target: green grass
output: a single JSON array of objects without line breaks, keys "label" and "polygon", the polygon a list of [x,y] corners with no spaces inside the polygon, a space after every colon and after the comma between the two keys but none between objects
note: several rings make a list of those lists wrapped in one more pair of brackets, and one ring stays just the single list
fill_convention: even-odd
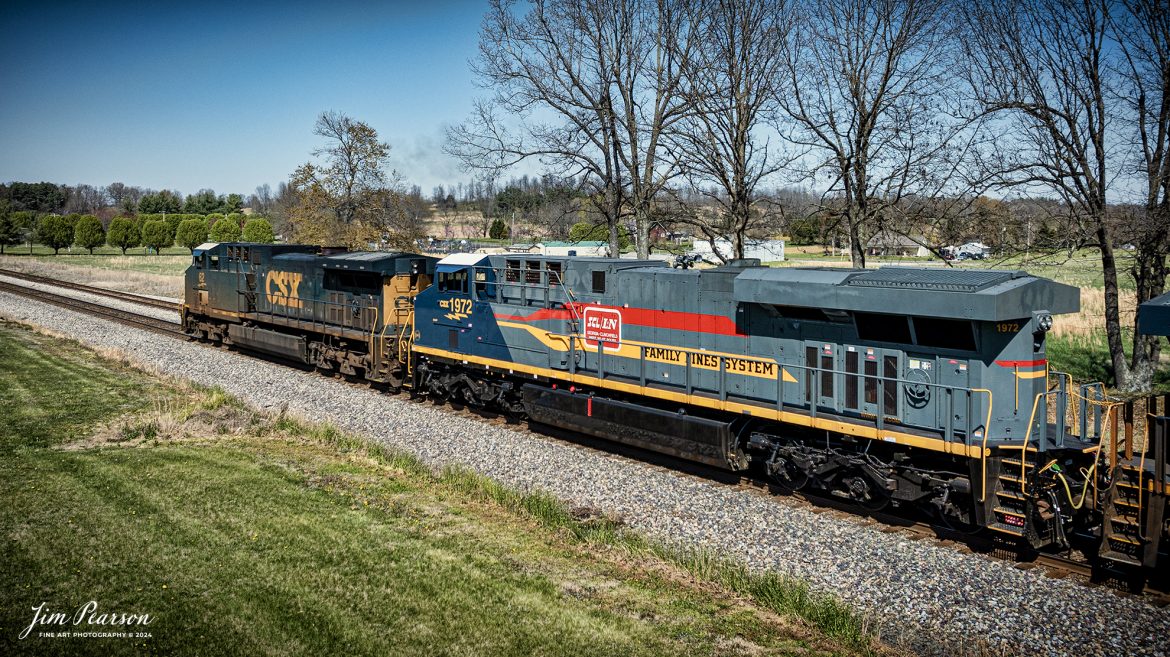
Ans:
[{"label": "green grass", "polygon": [[100,359],[92,352],[72,350],[67,357],[57,352],[58,340],[0,324],[0,382],[0,407],[3,411],[0,427],[0,448],[6,451],[18,447],[42,447],[72,440],[82,433],[89,433],[93,423],[108,417],[143,410],[151,401],[150,392],[159,390],[148,377],[137,370]]},{"label": "green grass", "polygon": [[[684,552],[654,543],[605,518],[580,518],[548,496],[523,494],[457,468],[435,474],[416,460],[325,426],[255,413],[221,391],[182,388],[97,357],[80,346],[0,324],[0,390],[21,389],[21,396],[0,396],[0,413],[21,422],[5,433],[0,466],[0,524],[3,528],[0,652],[49,654],[157,652],[163,654],[628,655],[753,654],[864,654],[878,650],[855,613],[778,576],[755,574],[705,553]],[[55,611],[70,612],[90,599],[106,610],[151,613],[148,640],[14,638],[31,619],[30,607],[45,602]],[[58,405],[67,396],[70,410],[39,414],[27,410]],[[87,437],[81,427],[96,424],[104,428]]]}]

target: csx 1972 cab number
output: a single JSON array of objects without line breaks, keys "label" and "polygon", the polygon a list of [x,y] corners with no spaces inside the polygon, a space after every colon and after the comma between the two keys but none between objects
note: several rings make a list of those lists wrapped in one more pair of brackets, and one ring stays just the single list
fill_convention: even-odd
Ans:
[{"label": "csx 1972 cab number", "polygon": [[1017,322],[1001,322],[996,324],[997,333],[1016,333],[1020,331],[1020,324]]}]

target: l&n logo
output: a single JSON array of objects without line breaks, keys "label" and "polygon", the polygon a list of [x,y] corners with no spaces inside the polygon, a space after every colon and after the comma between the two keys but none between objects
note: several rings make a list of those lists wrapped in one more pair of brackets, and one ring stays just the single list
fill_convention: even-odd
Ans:
[{"label": "l&n logo", "polygon": [[587,346],[595,348],[600,341],[606,350],[614,350],[619,349],[621,345],[622,317],[620,310],[613,309],[589,307],[583,311],[584,335]]}]

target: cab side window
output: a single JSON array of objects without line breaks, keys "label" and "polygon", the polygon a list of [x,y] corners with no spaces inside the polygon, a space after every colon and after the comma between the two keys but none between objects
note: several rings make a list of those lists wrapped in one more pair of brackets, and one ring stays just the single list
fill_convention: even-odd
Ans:
[{"label": "cab side window", "polygon": [[467,270],[463,269],[455,272],[443,272],[439,273],[438,278],[439,291],[451,294],[466,294],[468,289],[468,277]]}]

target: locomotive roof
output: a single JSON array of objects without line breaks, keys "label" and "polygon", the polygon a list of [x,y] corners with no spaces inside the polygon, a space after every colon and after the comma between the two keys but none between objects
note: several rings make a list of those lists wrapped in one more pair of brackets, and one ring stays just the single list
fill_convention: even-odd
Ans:
[{"label": "locomotive roof", "polygon": [[745,270],[735,278],[734,294],[736,301],[881,313],[904,312],[911,300],[915,308],[934,316],[992,321],[1000,321],[1030,316],[1033,310],[1043,309],[1055,313],[1076,312],[1079,308],[1079,289],[1018,271],[887,267],[874,270],[859,270],[824,268],[753,268]]},{"label": "locomotive roof", "polygon": [[1138,330],[1145,335],[1170,335],[1170,293],[1167,293],[1141,304],[1139,308],[1138,323]]},{"label": "locomotive roof", "polygon": [[335,269],[365,271],[387,274],[397,273],[399,266],[399,261],[405,259],[418,259],[435,260],[426,256],[397,252],[347,252],[330,255],[318,255],[314,253],[287,253],[279,255],[273,257],[274,263],[306,263],[312,266],[318,266],[325,269]]}]

